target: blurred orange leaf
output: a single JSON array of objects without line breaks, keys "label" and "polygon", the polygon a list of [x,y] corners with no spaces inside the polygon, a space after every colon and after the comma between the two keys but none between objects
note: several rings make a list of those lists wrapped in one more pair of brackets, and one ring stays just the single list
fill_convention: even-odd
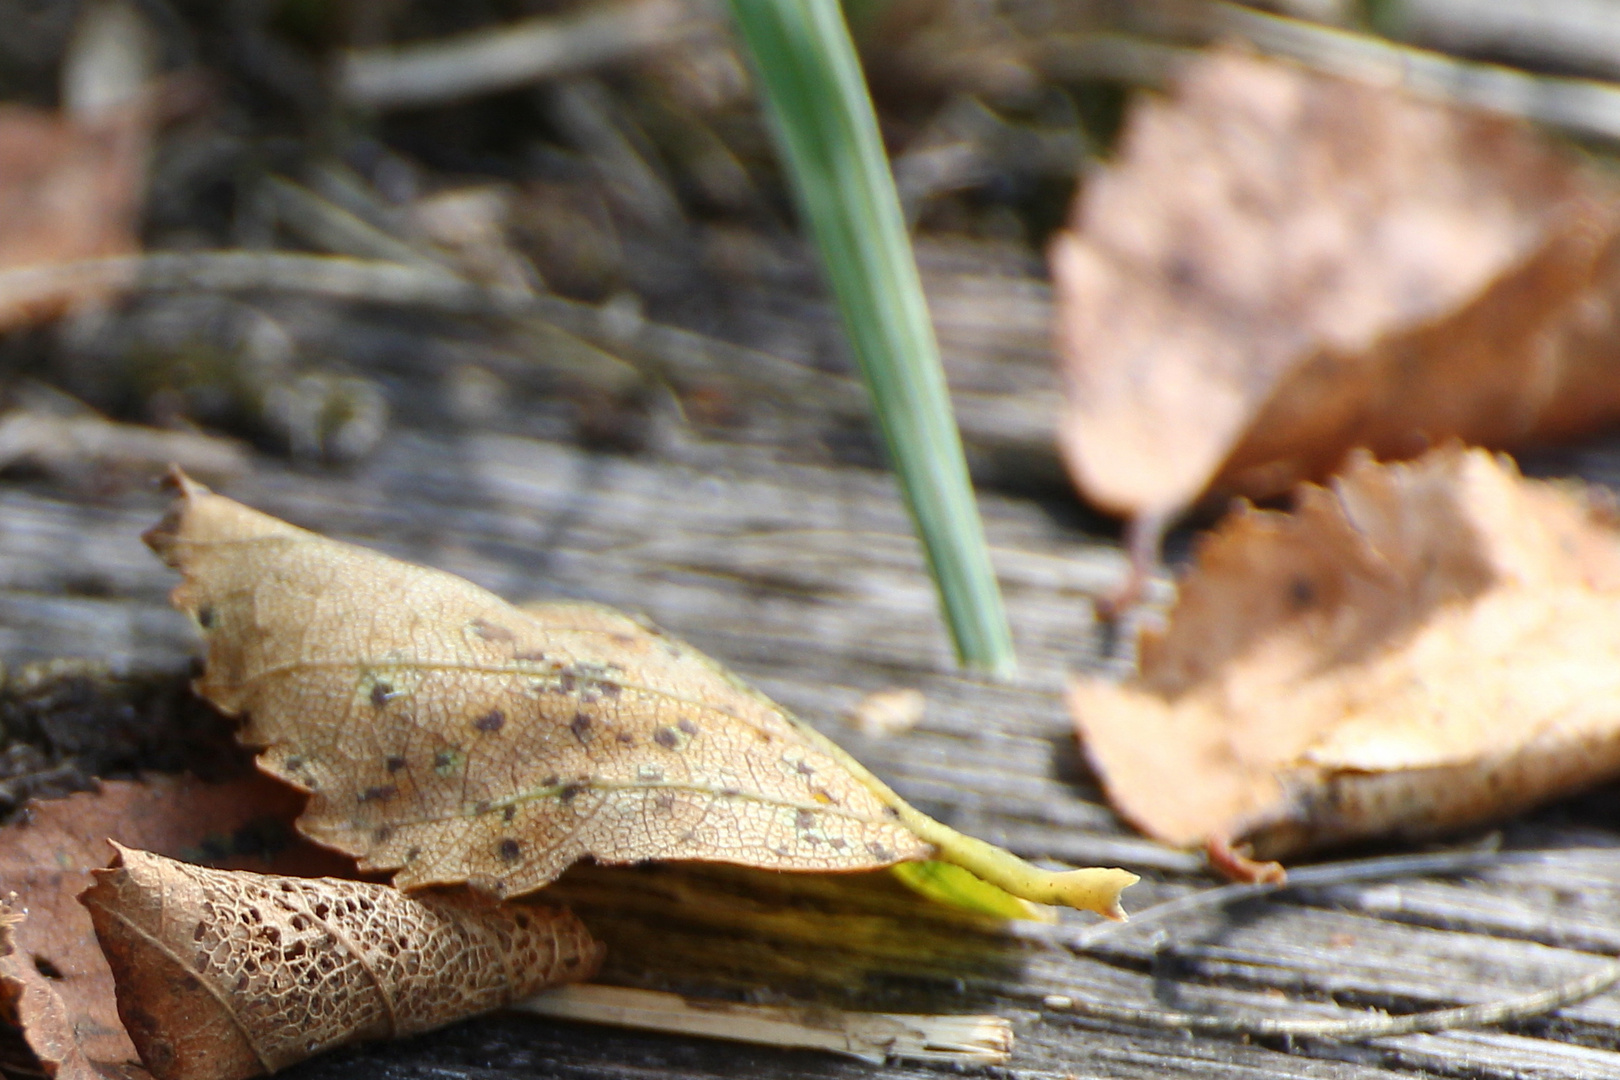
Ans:
[{"label": "blurred orange leaf", "polygon": [[[94,122],[79,121],[21,106],[0,104],[0,271],[102,256],[130,254],[140,250],[135,230],[144,190],[150,123],[148,105],[134,105]],[[83,284],[69,282],[48,294],[0,295],[0,331],[49,318],[107,294],[105,283]]]},{"label": "blurred orange leaf", "polygon": [[1143,96],[1130,111],[1117,160],[1086,179],[1068,231],[1059,234],[1050,251],[1057,302],[1055,330],[1067,401],[1060,442],[1071,473],[1083,494],[1105,509],[1143,519],[1174,515],[1212,486],[1257,497],[1280,494],[1302,479],[1325,477],[1358,445],[1385,459],[1414,456],[1451,438],[1497,447],[1580,432],[1620,415],[1620,369],[1613,299],[1620,296],[1620,190],[1523,123],[1409,98],[1396,90],[1318,74],[1281,62],[1216,49],[1187,65],[1167,98]]}]

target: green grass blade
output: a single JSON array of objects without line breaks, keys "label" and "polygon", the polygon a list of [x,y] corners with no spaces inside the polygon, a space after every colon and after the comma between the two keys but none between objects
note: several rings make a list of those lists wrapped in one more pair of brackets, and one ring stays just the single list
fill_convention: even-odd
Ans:
[{"label": "green grass blade", "polygon": [[730,0],[733,16],[755,64],[801,210],[819,248],[830,284],[874,403],[895,468],[924,548],[961,661],[1002,676],[1012,672],[1015,662],[1010,631],[983,534],[919,278],[863,76],[837,0]]}]

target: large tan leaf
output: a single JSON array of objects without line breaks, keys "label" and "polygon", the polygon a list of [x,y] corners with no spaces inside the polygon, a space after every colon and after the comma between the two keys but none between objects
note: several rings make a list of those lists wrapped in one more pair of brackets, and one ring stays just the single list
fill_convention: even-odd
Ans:
[{"label": "large tan leaf", "polygon": [[917,812],[829,741],[689,647],[612,610],[576,602],[517,608],[465,580],[320,537],[223,498],[177,474],[178,500],[147,542],[185,577],[172,599],[205,629],[208,666],[196,689],[223,711],[244,717],[242,740],[261,749],[261,768],[312,793],[299,827],[310,837],[361,859],[364,869],[394,870],[401,889],[466,882],[493,894],[513,896],[536,890],[583,856],[613,864],[655,859],[717,860],[780,870],[855,871],[939,856],[1026,898],[1118,914],[1117,893],[1136,878],[1120,870],[1039,871],[1004,851],[954,832]]},{"label": "large tan leaf", "polygon": [[232,783],[213,785],[161,776],[146,782],[107,781],[98,791],[32,804],[28,821],[0,830],[0,883],[14,892],[13,909],[26,915],[12,928],[14,952],[0,958],[0,998],[10,998],[9,1019],[20,1027],[47,1074],[63,1078],[95,1077],[94,1064],[118,1066],[135,1060],[135,1049],[118,1019],[111,972],[94,939],[88,915],[75,899],[91,882],[90,872],[106,865],[109,838],[194,860],[305,873],[342,873],[346,861],[296,838],[288,824],[300,808],[300,796],[262,777],[251,776]]},{"label": "large tan leaf", "polygon": [[1409,98],[1396,90],[1313,73],[1286,63],[1217,50],[1187,65],[1167,98],[1142,97],[1131,108],[1117,161],[1085,180],[1070,229],[1050,249],[1057,304],[1055,331],[1067,399],[1060,442],[1081,492],[1105,509],[1151,520],[1183,510],[1211,485],[1257,497],[1281,493],[1302,479],[1325,477],[1358,445],[1386,459],[1412,456],[1455,436],[1479,445],[1503,446],[1590,429],[1620,413],[1620,365],[1612,298],[1620,289],[1620,191],[1521,123]]},{"label": "large tan leaf", "polygon": [[1247,839],[1260,857],[1277,858],[1319,845],[1389,832],[1423,836],[1511,812],[1620,773],[1620,536],[1573,493],[1519,477],[1509,463],[1484,453],[1449,447],[1402,466],[1359,459],[1329,489],[1305,487],[1293,514],[1246,509],[1204,541],[1166,630],[1143,639],[1140,676],[1125,685],[1088,677],[1072,681],[1069,698],[1088,755],[1118,809],[1144,831],[1174,844]]},{"label": "large tan leaf", "polygon": [[275,1071],[341,1044],[415,1034],[528,997],[551,985],[590,977],[600,962],[601,948],[567,910],[497,903],[466,892],[413,898],[386,886],[331,878],[308,879],[204,868],[121,847],[112,869],[96,871],[94,886],[81,897],[117,980],[118,1008],[144,1062],[158,1080],[233,1080]]}]

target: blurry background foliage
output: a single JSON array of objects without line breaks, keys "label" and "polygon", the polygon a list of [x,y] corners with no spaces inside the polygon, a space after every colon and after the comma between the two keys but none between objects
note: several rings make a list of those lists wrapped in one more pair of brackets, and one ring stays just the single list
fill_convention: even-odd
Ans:
[{"label": "blurry background foliage", "polygon": [[[358,100],[341,76],[345,60],[547,22],[563,27],[651,12],[658,0],[579,3],[418,0],[131,0],[149,25],[165,89],[139,237],[146,251],[301,250],[396,260],[576,303],[502,324],[502,344],[477,343],[466,318],[419,310],[335,309],[292,297],[152,294],[4,337],[0,361],[9,384],[29,378],[123,419],[215,429],[312,463],[339,465],[367,456],[392,424],[453,424],[701,459],[705,440],[763,445],[786,460],[898,467],[905,487],[955,492],[921,517],[964,651],[984,667],[1004,669],[1011,657],[963,478],[905,464],[949,461],[955,453],[937,422],[914,451],[899,412],[876,424],[850,375],[863,370],[886,410],[884,350],[861,347],[858,365],[822,292],[820,260],[802,247],[795,203],[746,61],[717,3],[674,5],[668,34],[499,88],[394,104]],[[846,5],[895,177],[899,214],[917,245],[975,482],[1050,497],[1057,513],[1076,515],[1051,448],[1052,379],[1043,350],[1043,250],[1089,164],[1107,156],[1129,94],[1163,85],[1176,61],[1212,41],[1236,38],[1337,71],[1411,56],[1428,94],[1522,96],[1527,114],[1559,123],[1603,153],[1620,131],[1614,88],[1620,21],[1614,0],[1568,0],[1531,9],[1467,0],[1283,0],[1251,6],[1193,0],[850,0]],[[56,107],[63,56],[83,3],[0,0],[0,96],[11,102]],[[927,327],[905,285],[854,276],[838,293],[846,324],[908,324],[912,378],[930,367]],[[876,189],[831,200],[847,208],[889,206],[891,195]],[[1477,60],[1520,65],[1493,82],[1470,77]],[[882,247],[884,228],[856,226],[847,234]],[[803,1],[769,9],[789,14],[821,10]],[[1388,52],[1414,44],[1440,53]]]}]

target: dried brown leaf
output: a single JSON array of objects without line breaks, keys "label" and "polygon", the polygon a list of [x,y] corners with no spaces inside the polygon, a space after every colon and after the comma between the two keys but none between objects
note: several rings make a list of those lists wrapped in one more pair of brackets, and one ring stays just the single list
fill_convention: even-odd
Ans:
[{"label": "dried brown leaf", "polygon": [[508,1004],[560,983],[590,977],[600,963],[601,949],[567,910],[495,902],[467,892],[411,897],[386,886],[331,878],[310,879],[208,869],[121,847],[112,869],[97,871],[95,885],[82,896],[117,981],[118,1009],[146,1064],[158,1080],[234,1080],[280,1069],[339,1044],[416,1034]]},{"label": "dried brown leaf", "polygon": [[[60,1077],[94,1076],[90,1063],[118,1064],[135,1061],[135,1050],[117,1017],[111,973],[94,940],[88,916],[75,899],[91,882],[90,871],[106,865],[108,838],[192,859],[309,873],[341,873],[346,865],[340,858],[298,840],[287,826],[303,802],[297,794],[265,778],[253,777],[235,783],[211,785],[183,779],[156,778],[144,783],[108,781],[98,791],[32,804],[29,821],[0,830],[0,881],[18,897],[12,906],[27,916],[14,929],[15,954],[0,959],[0,996],[12,997],[14,1017],[48,1074]],[[287,845],[272,851],[277,836]]]},{"label": "dried brown leaf", "polygon": [[0,899],[0,1018],[24,1031],[29,1049],[48,1075],[64,1080],[98,1080],[99,1075],[83,1050],[67,1005],[31,957],[19,948],[16,938],[28,920],[19,896],[12,893]]},{"label": "dried brown leaf", "polygon": [[299,828],[318,841],[358,857],[364,869],[394,870],[401,889],[466,882],[495,895],[517,896],[543,886],[581,857],[614,864],[659,859],[715,860],[780,870],[855,871],[938,856],[1025,898],[1118,914],[1117,893],[1135,877],[1120,870],[1041,871],[996,848],[956,833],[913,809],[840,749],[693,649],[616,612],[589,604],[557,603],[519,609],[465,580],[320,537],[218,496],[177,474],[178,500],[147,542],[185,577],[172,597],[207,633],[208,663],[197,690],[225,712],[244,717],[243,741],[261,749],[260,767],[312,794]]},{"label": "dried brown leaf", "polygon": [[1381,834],[1426,835],[1506,814],[1620,773],[1620,534],[1569,490],[1521,479],[1507,461],[1453,446],[1406,465],[1379,465],[1361,457],[1329,489],[1305,487],[1293,514],[1246,509],[1203,542],[1167,629],[1143,639],[1140,676],[1124,686],[1095,678],[1074,679],[1068,696],[1088,754],[1119,810],[1146,832],[1174,844],[1247,839],[1259,857],[1274,858],[1346,839]]},{"label": "dried brown leaf", "polygon": [[1594,338],[1616,330],[1608,298],[1620,284],[1620,200],[1615,189],[1519,122],[1405,97],[1395,90],[1322,75],[1276,61],[1216,50],[1186,66],[1168,99],[1143,98],[1132,108],[1117,161],[1086,181],[1072,223],[1050,249],[1058,306],[1055,328],[1068,401],[1060,439],[1071,473],[1086,496],[1109,510],[1149,519],[1176,513],[1211,486],[1261,497],[1330,473],[1358,445],[1386,459],[1411,456],[1453,438],[1500,447],[1587,429],[1620,413],[1620,385],[1611,348],[1594,348]]}]

